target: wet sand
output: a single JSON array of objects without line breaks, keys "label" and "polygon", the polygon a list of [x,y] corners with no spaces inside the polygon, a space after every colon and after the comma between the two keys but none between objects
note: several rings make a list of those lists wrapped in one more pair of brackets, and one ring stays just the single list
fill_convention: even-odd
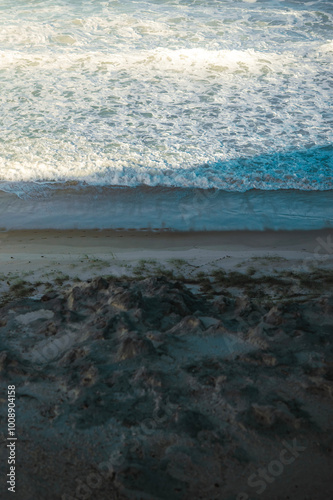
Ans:
[{"label": "wet sand", "polygon": [[44,268],[55,260],[60,259],[62,266],[67,266],[84,255],[109,260],[111,268],[118,260],[133,261],[156,258],[163,261],[174,258],[180,258],[194,260],[198,259],[200,263],[224,257],[228,260],[228,267],[255,256],[277,255],[293,262],[330,262],[333,255],[333,246],[331,242],[333,231],[329,229],[308,231],[235,231],[213,232],[208,231],[198,232],[145,231],[127,230],[25,230],[0,232],[0,262],[2,272],[27,270],[26,265],[31,263],[31,269]]}]

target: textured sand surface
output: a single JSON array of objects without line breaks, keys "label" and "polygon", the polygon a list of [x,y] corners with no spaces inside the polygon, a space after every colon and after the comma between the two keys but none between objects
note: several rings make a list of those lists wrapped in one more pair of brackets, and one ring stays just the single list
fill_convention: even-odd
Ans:
[{"label": "textured sand surface", "polygon": [[[1,420],[2,442],[6,441],[6,384],[16,385],[17,438],[17,500],[90,499],[206,499],[226,500],[267,499],[321,500],[331,497],[333,389],[333,333],[332,271],[329,234],[295,234],[267,237],[267,233],[249,234],[250,240],[244,244],[244,235],[206,234],[205,240],[197,235],[129,234],[111,235],[112,246],[106,234],[2,233],[0,332]],[[2,498],[10,498],[2,475],[1,481]],[[6,465],[8,451],[4,445],[1,449],[1,462]],[[68,245],[67,238],[74,240],[73,246]],[[319,252],[320,237],[324,243]],[[79,247],[79,238],[86,243]]]}]

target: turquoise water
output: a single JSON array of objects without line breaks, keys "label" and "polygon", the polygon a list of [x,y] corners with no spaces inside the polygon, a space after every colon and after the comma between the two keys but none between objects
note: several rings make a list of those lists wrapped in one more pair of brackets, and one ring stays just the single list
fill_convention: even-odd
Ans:
[{"label": "turquoise water", "polygon": [[331,190],[333,185],[332,138],[333,1],[224,0],[86,1],[16,0],[0,2],[0,86],[1,90],[0,189],[14,193],[34,195],[54,183],[61,188],[70,184],[104,186],[152,186],[216,188],[227,191],[246,191],[253,188],[265,189]]}]

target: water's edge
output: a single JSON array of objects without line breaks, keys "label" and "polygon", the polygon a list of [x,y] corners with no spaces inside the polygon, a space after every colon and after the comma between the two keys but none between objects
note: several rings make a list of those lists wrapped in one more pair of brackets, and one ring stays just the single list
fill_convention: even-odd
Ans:
[{"label": "water's edge", "polygon": [[144,230],[159,229],[180,231],[201,230],[215,231],[230,230],[262,230],[266,229],[279,230],[303,230],[329,228],[333,226],[333,191],[300,191],[290,190],[268,191],[253,190],[243,193],[214,190],[159,188],[126,188],[116,187],[100,189],[88,187],[84,189],[49,190],[42,198],[22,199],[11,193],[0,192],[0,227],[2,231],[17,229],[131,229]]}]

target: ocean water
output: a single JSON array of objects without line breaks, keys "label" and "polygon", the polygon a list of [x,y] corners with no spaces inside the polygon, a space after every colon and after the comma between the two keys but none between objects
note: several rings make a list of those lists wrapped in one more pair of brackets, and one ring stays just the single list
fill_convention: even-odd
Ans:
[{"label": "ocean water", "polygon": [[331,190],[333,186],[332,136],[333,0],[104,0],[2,0],[0,4],[0,91],[1,102],[0,163],[0,189],[24,197],[36,197],[52,186],[60,189],[75,185],[81,187],[139,186],[213,189],[242,192],[253,189],[318,191]]}]

